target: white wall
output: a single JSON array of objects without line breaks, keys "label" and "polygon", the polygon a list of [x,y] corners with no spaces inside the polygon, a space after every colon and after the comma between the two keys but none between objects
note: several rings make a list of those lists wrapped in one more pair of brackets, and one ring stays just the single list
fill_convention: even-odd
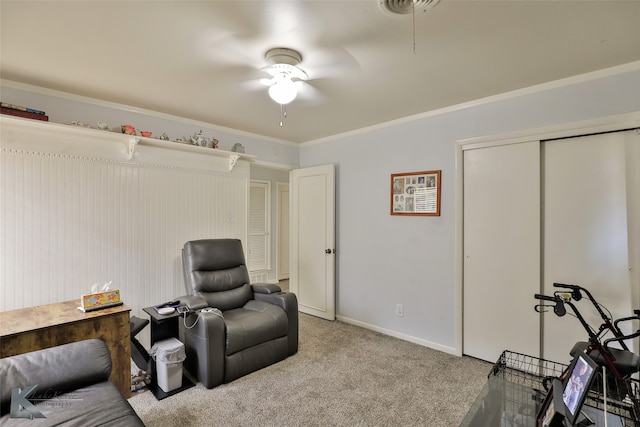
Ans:
[{"label": "white wall", "polygon": [[[337,312],[338,318],[454,353],[459,350],[459,325],[456,316],[461,297],[456,290],[455,249],[455,141],[464,139],[631,112],[640,111],[640,63],[622,68],[506,95],[367,129],[303,145],[300,151],[300,167],[332,163],[336,165],[337,199]],[[442,204],[440,217],[401,217],[389,215],[390,173],[442,169]],[[395,316],[396,303],[404,304],[404,317]]]},{"label": "white wall", "polygon": [[[170,137],[185,136],[203,128],[219,139],[224,150],[239,141],[246,146],[248,154],[254,154],[266,165],[310,166],[331,163],[336,164],[337,248],[337,311],[339,318],[455,354],[458,335],[456,315],[461,296],[455,292],[455,242],[455,141],[463,139],[636,111],[640,111],[640,62],[612,71],[608,70],[531,90],[526,90],[414,117],[311,143],[298,147],[254,135],[238,133],[212,125],[169,117],[151,112],[130,112],[120,106],[92,102],[58,93],[33,91],[20,85],[2,81],[2,101],[44,109],[53,121],[63,123],[73,120],[87,122],[104,121],[112,125],[132,122],[138,129],[147,128],[156,134],[166,132]],[[406,217],[389,215],[389,180],[392,173],[426,170],[442,169],[442,204],[440,217]],[[179,228],[190,220],[190,206],[184,206],[185,217],[166,222],[165,226]],[[63,286],[62,280],[41,280],[38,286]],[[4,274],[1,278],[0,289],[15,285]],[[395,316],[396,303],[404,304],[404,317]],[[153,265],[144,265],[140,271],[145,274],[155,269]],[[157,181],[151,180],[148,188],[158,191]],[[116,256],[111,266],[122,263]],[[50,226],[54,228],[58,225],[51,220]],[[108,217],[106,224],[115,224]]]}]

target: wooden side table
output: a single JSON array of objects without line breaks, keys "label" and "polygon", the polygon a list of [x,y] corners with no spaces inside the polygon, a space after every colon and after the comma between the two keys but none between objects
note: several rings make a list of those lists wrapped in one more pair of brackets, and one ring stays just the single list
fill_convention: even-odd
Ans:
[{"label": "wooden side table", "polygon": [[0,357],[6,357],[92,338],[101,339],[107,344],[112,360],[112,371],[109,378],[127,399],[131,396],[130,321],[130,308],[124,305],[102,309],[86,313],[78,309],[81,300],[63,302],[2,312],[0,312]]}]

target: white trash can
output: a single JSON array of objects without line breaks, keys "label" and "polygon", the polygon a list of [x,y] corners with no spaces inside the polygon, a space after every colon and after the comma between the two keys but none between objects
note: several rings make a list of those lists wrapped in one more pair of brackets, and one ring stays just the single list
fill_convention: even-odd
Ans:
[{"label": "white trash can", "polygon": [[175,338],[168,339],[156,342],[151,349],[151,355],[156,362],[156,372],[157,384],[163,391],[168,392],[182,387],[182,368],[183,362],[186,358],[184,343]]}]

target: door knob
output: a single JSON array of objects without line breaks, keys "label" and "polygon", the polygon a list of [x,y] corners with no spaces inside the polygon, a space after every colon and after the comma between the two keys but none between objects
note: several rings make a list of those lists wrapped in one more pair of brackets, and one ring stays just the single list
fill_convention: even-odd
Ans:
[{"label": "door knob", "polygon": [[330,254],[332,253],[332,249],[326,249],[325,252],[326,254]]}]

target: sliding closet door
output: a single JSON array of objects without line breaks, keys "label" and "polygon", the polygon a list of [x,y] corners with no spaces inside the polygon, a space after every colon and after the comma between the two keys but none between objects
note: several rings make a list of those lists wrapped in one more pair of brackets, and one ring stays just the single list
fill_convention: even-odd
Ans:
[{"label": "sliding closet door", "polygon": [[[632,315],[634,300],[637,306],[639,287],[637,271],[639,230],[638,200],[640,192],[638,180],[640,136],[634,131],[629,131],[544,142],[543,146],[544,182],[544,270],[544,291],[552,295],[554,282],[578,284],[590,290],[597,300],[609,309],[615,317]],[[587,333],[576,318],[567,315],[559,318],[551,312],[544,315],[543,334],[543,358],[568,363],[570,349],[576,341],[587,339]],[[587,300],[583,299],[575,304],[589,323],[597,328],[601,322],[600,317]]]},{"label": "sliding closet door", "polygon": [[463,353],[489,361],[495,361],[503,350],[511,350],[535,356],[539,355],[539,316],[534,310],[534,294],[540,289],[540,141],[522,143],[469,150],[464,151],[464,238],[463,309]]},{"label": "sliding closet door", "polygon": [[[626,177],[627,213],[628,234],[629,236],[629,278],[631,298],[631,304],[634,309],[640,309],[640,128],[624,133],[625,141]],[[633,344],[635,353],[640,354],[640,340],[635,339]],[[640,322],[636,322],[629,330],[637,330],[640,326]]]}]

